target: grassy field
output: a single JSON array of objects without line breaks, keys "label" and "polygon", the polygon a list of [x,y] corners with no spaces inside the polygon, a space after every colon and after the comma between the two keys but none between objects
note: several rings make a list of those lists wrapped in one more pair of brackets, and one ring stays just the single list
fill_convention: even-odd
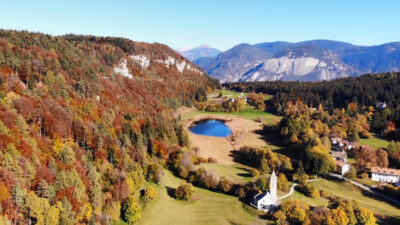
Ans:
[{"label": "grassy field", "polygon": [[250,168],[246,166],[236,163],[234,164],[225,165],[223,164],[202,164],[197,167],[203,167],[207,169],[207,171],[213,171],[220,177],[224,176],[225,177],[239,183],[251,181],[253,177],[250,177],[249,170]]},{"label": "grassy field", "polygon": [[387,147],[389,143],[389,141],[385,139],[379,137],[375,135],[372,138],[368,139],[360,139],[359,144],[362,145],[368,145],[376,149],[377,148],[383,147]]},{"label": "grassy field", "polygon": [[317,198],[312,198],[308,197],[301,193],[297,191],[295,191],[292,195],[282,201],[292,200],[297,199],[295,200],[300,200],[305,202],[309,205],[313,207],[320,206],[328,206],[328,202],[329,203],[327,199],[321,197]]},{"label": "grassy field", "polygon": [[340,197],[344,199],[349,199],[356,200],[360,205],[364,207],[372,210],[376,213],[382,214],[388,216],[400,216],[400,209],[393,206],[379,199],[365,195],[364,195],[362,191],[351,184],[347,182],[343,182],[327,180],[323,179],[325,180],[317,181],[313,183],[318,189],[327,191],[332,194],[336,196]]},{"label": "grassy field", "polygon": [[369,186],[373,186],[377,184],[379,182],[375,181],[374,181],[369,178],[355,178],[354,180],[362,184]]},{"label": "grassy field", "polygon": [[243,111],[239,112],[217,112],[197,111],[191,112],[181,115],[181,118],[184,120],[191,118],[197,115],[208,115],[229,116],[238,116],[247,119],[257,120],[259,118],[263,118],[265,122],[266,123],[270,123],[278,121],[282,118],[281,117],[273,114],[256,109],[254,107],[250,106],[247,105]]},{"label": "grassy field", "polygon": [[155,186],[158,192],[158,198],[146,207],[138,224],[143,225],[150,225],[154,224],[161,225],[174,225],[179,224],[192,225],[200,225],[217,224],[221,225],[242,224],[265,224],[266,220],[261,220],[257,215],[250,212],[243,207],[242,203],[239,202],[237,197],[230,196],[197,188],[196,189],[199,199],[193,202],[188,202],[176,200],[168,195],[168,188],[175,188],[179,185],[180,180],[172,175],[169,171],[166,171],[159,186]]},{"label": "grassy field", "polygon": [[[191,118],[198,115],[207,115],[230,116],[238,116],[243,118],[248,119],[256,120],[262,117],[266,123],[269,123],[279,121],[282,117],[260,110],[259,110],[252,106],[246,105],[243,111],[239,112],[215,112],[199,111],[195,111],[182,114],[181,117],[184,120]],[[223,89],[225,90],[216,90],[212,94],[208,96],[208,102],[212,102],[222,98],[217,97],[221,91],[222,95],[223,93],[223,97],[230,97],[235,98],[241,96],[246,97],[247,93],[243,93]],[[264,95],[266,100],[271,98],[272,96],[268,95]]]},{"label": "grassy field", "polygon": [[[221,89],[223,90],[218,89],[216,90],[215,90],[211,96],[218,96],[220,92],[224,96],[235,98],[241,96],[242,96],[242,93],[241,92],[231,91],[233,90]],[[247,97],[247,93],[243,93],[244,98],[245,97]]]}]

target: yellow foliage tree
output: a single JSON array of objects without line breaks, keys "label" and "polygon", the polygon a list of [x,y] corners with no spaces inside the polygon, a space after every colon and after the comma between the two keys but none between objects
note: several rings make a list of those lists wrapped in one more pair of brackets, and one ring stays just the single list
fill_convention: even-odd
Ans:
[{"label": "yellow foliage tree", "polygon": [[335,224],[340,225],[347,225],[349,222],[350,221],[345,211],[341,208],[336,208],[338,209],[332,209],[331,211],[333,219],[335,223]]},{"label": "yellow foliage tree", "polygon": [[10,197],[11,196],[9,191],[7,187],[2,183],[0,183],[0,201],[2,201]]},{"label": "yellow foliage tree", "polygon": [[45,225],[55,225],[59,224],[60,210],[56,207],[58,206],[54,205],[47,210],[46,215],[45,221]]},{"label": "yellow foliage tree", "polygon": [[43,198],[38,197],[33,191],[31,191],[26,195],[25,204],[26,210],[28,211],[29,217],[35,219],[37,225],[44,225],[45,223],[45,214],[50,207],[48,200]]},{"label": "yellow foliage tree", "polygon": [[358,223],[358,224],[369,225],[375,225],[376,223],[376,218],[374,216],[373,212],[370,210],[361,207],[360,206],[359,211],[356,212],[356,216]]}]

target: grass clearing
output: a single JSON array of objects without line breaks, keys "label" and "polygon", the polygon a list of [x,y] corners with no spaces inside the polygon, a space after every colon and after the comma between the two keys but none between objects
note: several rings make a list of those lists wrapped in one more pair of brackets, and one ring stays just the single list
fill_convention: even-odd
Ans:
[{"label": "grass clearing", "polygon": [[378,182],[376,181],[374,181],[369,178],[355,178],[354,180],[362,184],[369,186],[373,186],[378,184]]},{"label": "grass clearing", "polygon": [[198,166],[198,168],[203,167],[209,171],[214,171],[218,177],[222,177],[223,176],[235,182],[242,183],[250,181],[253,179],[250,175],[249,172],[250,167],[236,163],[227,165],[221,164],[212,164],[206,163],[208,164],[202,164]]},{"label": "grass clearing", "polygon": [[327,199],[321,197],[317,198],[312,198],[308,197],[301,193],[296,190],[295,190],[294,194],[293,194],[287,198],[286,197],[283,201],[291,200],[295,200],[294,199],[303,201],[309,205],[313,207],[320,206],[328,206],[329,203]]},{"label": "grass clearing", "polygon": [[169,224],[173,225],[177,224],[198,225],[219,224],[220,225],[243,224],[265,224],[266,220],[261,220],[257,215],[246,210],[236,197],[226,195],[209,191],[204,189],[196,188],[197,194],[200,198],[200,199],[193,202],[188,202],[176,200],[168,195],[167,188],[175,188],[179,185],[180,180],[172,175],[170,171],[165,171],[165,175],[163,177],[159,186],[155,186],[158,192],[158,198],[148,205],[143,211],[142,218],[138,223],[140,225],[151,225],[149,224],[165,225]]},{"label": "grass clearing", "polygon": [[256,120],[260,118],[263,118],[265,123],[271,123],[279,121],[282,117],[273,114],[268,112],[263,111],[256,109],[252,106],[246,105],[246,106],[243,111],[239,112],[216,112],[200,111],[196,111],[185,113],[180,117],[184,120],[186,120],[192,118],[198,115],[206,115],[225,116],[236,116],[248,119]]},{"label": "grass clearing", "polygon": [[376,149],[381,147],[385,147],[385,148],[389,145],[389,141],[386,139],[381,138],[375,135],[372,138],[368,139],[360,139],[359,144],[362,145],[367,145],[371,146],[371,147]]},{"label": "grass clearing", "polygon": [[377,213],[388,216],[400,216],[400,209],[392,205],[387,203],[380,199],[376,199],[373,197],[363,193],[360,189],[351,184],[347,182],[333,181],[324,179],[319,181],[313,182],[313,186],[314,184],[318,189],[327,191],[332,194],[341,198],[346,199],[356,200],[360,205],[364,207],[372,210]]}]

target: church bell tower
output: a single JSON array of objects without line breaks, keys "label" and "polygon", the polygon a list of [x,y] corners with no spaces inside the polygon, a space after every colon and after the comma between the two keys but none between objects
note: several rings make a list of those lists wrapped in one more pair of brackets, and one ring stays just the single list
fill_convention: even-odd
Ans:
[{"label": "church bell tower", "polygon": [[277,199],[277,177],[274,170],[273,171],[271,175],[270,182],[270,192],[272,199],[275,203],[276,205]]}]

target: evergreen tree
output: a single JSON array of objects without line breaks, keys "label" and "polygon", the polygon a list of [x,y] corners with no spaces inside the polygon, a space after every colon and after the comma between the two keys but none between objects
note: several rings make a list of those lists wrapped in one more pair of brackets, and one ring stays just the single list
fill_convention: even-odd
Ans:
[{"label": "evergreen tree", "polygon": [[16,184],[13,189],[12,192],[12,198],[15,204],[19,207],[23,209],[24,207],[25,198],[26,194],[26,191],[20,188],[19,184]]},{"label": "evergreen tree", "polygon": [[37,195],[50,201],[51,202],[54,196],[54,189],[50,186],[48,184],[43,178],[38,184],[36,192],[37,192]]}]

